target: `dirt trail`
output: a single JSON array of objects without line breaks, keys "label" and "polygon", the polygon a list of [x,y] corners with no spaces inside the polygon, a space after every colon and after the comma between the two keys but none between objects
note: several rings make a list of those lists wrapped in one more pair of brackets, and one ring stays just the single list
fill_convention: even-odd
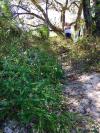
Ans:
[{"label": "dirt trail", "polygon": [[62,66],[65,72],[64,81],[63,80],[64,94],[67,98],[68,96],[69,104],[69,110],[71,111],[78,112],[84,115],[89,115],[98,125],[99,127],[100,125],[100,73],[95,73],[95,72],[88,74],[89,73],[83,74],[78,74],[69,67],[64,64],[62,64]]}]

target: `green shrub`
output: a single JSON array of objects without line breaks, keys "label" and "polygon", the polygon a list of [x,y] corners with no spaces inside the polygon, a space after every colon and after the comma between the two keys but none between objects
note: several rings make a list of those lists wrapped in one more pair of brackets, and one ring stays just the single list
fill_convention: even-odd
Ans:
[{"label": "green shrub", "polygon": [[44,40],[47,39],[48,39],[49,35],[48,27],[45,25],[40,26],[37,30],[37,31],[39,34],[40,38]]},{"label": "green shrub", "polygon": [[[24,33],[20,30],[13,26],[16,24],[10,23],[7,26],[5,22],[4,19],[0,20],[0,75],[0,120],[3,120],[7,118],[12,119],[16,119],[20,124],[27,125],[31,125],[31,129],[33,128],[39,133],[69,133],[72,128],[77,126],[77,123],[79,118],[76,114],[72,113],[66,111],[66,107],[64,103],[64,100],[62,92],[62,88],[60,82],[61,77],[62,79],[63,72],[61,67],[59,64],[58,60],[51,54],[40,48],[37,49],[32,47],[33,46],[29,47],[30,44],[29,44],[28,40],[30,36],[26,33]],[[34,39],[35,46],[37,44]],[[41,42],[39,43],[45,43],[43,42],[39,41]]]},{"label": "green shrub", "polygon": [[61,86],[59,81],[62,76],[62,70],[58,62],[52,55],[48,55],[47,53],[42,52],[37,49],[35,50],[33,49],[22,52],[19,51],[13,48],[12,52],[7,56],[6,56],[0,60],[0,110],[0,118],[3,119],[6,117],[15,118],[19,121],[24,124],[29,124],[31,123],[34,128],[40,133],[42,132],[44,133],[48,132],[50,133],[69,132],[72,127],[76,124],[77,116],[72,113],[67,112],[65,113],[63,107],[64,109],[64,105],[62,103],[62,99],[63,101]]},{"label": "green shrub", "polygon": [[99,41],[97,40],[93,37],[84,37],[84,38],[78,41],[76,45],[72,45],[69,51],[68,58],[69,59],[71,60],[71,64],[74,69],[81,71],[86,71],[84,72],[92,70],[99,71],[100,69],[98,69],[100,66],[99,62],[100,58],[100,54],[99,54],[100,52]]}]

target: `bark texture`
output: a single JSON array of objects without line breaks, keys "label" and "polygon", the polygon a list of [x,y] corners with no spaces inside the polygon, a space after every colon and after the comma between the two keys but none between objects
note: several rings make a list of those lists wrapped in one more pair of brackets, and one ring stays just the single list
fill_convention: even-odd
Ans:
[{"label": "bark texture", "polygon": [[86,24],[87,34],[91,34],[92,32],[92,18],[90,6],[90,0],[84,0],[82,1],[83,3],[83,10],[85,22]]},{"label": "bark texture", "polygon": [[100,37],[100,0],[96,0],[95,7],[95,16],[96,28],[96,35]]}]

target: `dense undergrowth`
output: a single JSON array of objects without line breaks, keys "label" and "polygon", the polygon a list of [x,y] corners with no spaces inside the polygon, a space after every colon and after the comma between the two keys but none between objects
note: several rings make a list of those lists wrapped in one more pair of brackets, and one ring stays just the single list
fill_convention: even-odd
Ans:
[{"label": "dense undergrowth", "polygon": [[95,71],[99,72],[100,70],[100,44],[99,39],[97,39],[92,36],[88,37],[84,37],[84,38],[79,40],[77,43],[78,44],[72,45],[69,55],[69,59],[70,57],[73,68],[78,70],[82,72],[82,71],[85,72]]},{"label": "dense undergrowth", "polygon": [[[60,79],[62,78],[63,72],[61,66],[56,58],[53,53],[49,52],[48,51],[44,46],[43,50],[40,46],[39,47],[35,38],[34,37],[32,41],[32,35],[31,37],[29,33],[25,33],[19,29],[14,26],[14,23],[11,23],[11,19],[8,25],[7,26],[5,22],[9,22],[8,20],[3,19],[1,20],[0,21],[0,121],[4,121],[7,119],[13,119],[17,120],[20,124],[24,125],[31,126],[29,133],[30,132],[31,132],[33,127],[38,133],[70,133],[70,132],[73,127],[77,127],[78,121],[79,123],[79,118],[76,114],[72,113],[66,111],[66,107],[63,102],[64,101],[61,84],[60,83]],[[30,37],[31,39],[31,44],[30,41]],[[43,43],[41,40],[40,43],[42,42],[43,45]],[[47,42],[44,43],[48,43],[48,40]]]},{"label": "dense undergrowth", "polygon": [[51,39],[56,46],[56,48],[54,45],[55,51],[56,51],[58,55],[64,55],[63,62],[66,62],[69,66],[70,64],[72,68],[77,71],[78,70],[80,72],[86,72],[95,71],[100,72],[100,39],[98,38],[96,38],[92,36],[88,37],[85,37],[78,40],[77,43],[74,43],[70,40],[66,40],[63,38],[51,38]]}]

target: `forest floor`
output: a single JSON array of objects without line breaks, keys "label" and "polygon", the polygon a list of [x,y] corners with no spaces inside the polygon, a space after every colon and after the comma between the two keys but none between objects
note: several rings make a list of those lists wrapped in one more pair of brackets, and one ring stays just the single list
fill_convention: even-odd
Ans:
[{"label": "forest floor", "polygon": [[[94,121],[92,124],[94,126],[98,129],[100,133],[100,73],[95,72],[85,73],[77,73],[77,71],[72,69],[70,65],[69,67],[64,61],[62,64],[62,67],[64,71],[64,77],[62,81],[63,86],[64,90],[64,95],[66,98],[66,102],[70,111],[75,112],[81,113],[84,116],[88,116],[88,119],[90,116],[90,119]],[[90,129],[89,125],[86,124],[84,125],[86,129]],[[87,131],[86,131],[85,133],[91,133]]]}]

